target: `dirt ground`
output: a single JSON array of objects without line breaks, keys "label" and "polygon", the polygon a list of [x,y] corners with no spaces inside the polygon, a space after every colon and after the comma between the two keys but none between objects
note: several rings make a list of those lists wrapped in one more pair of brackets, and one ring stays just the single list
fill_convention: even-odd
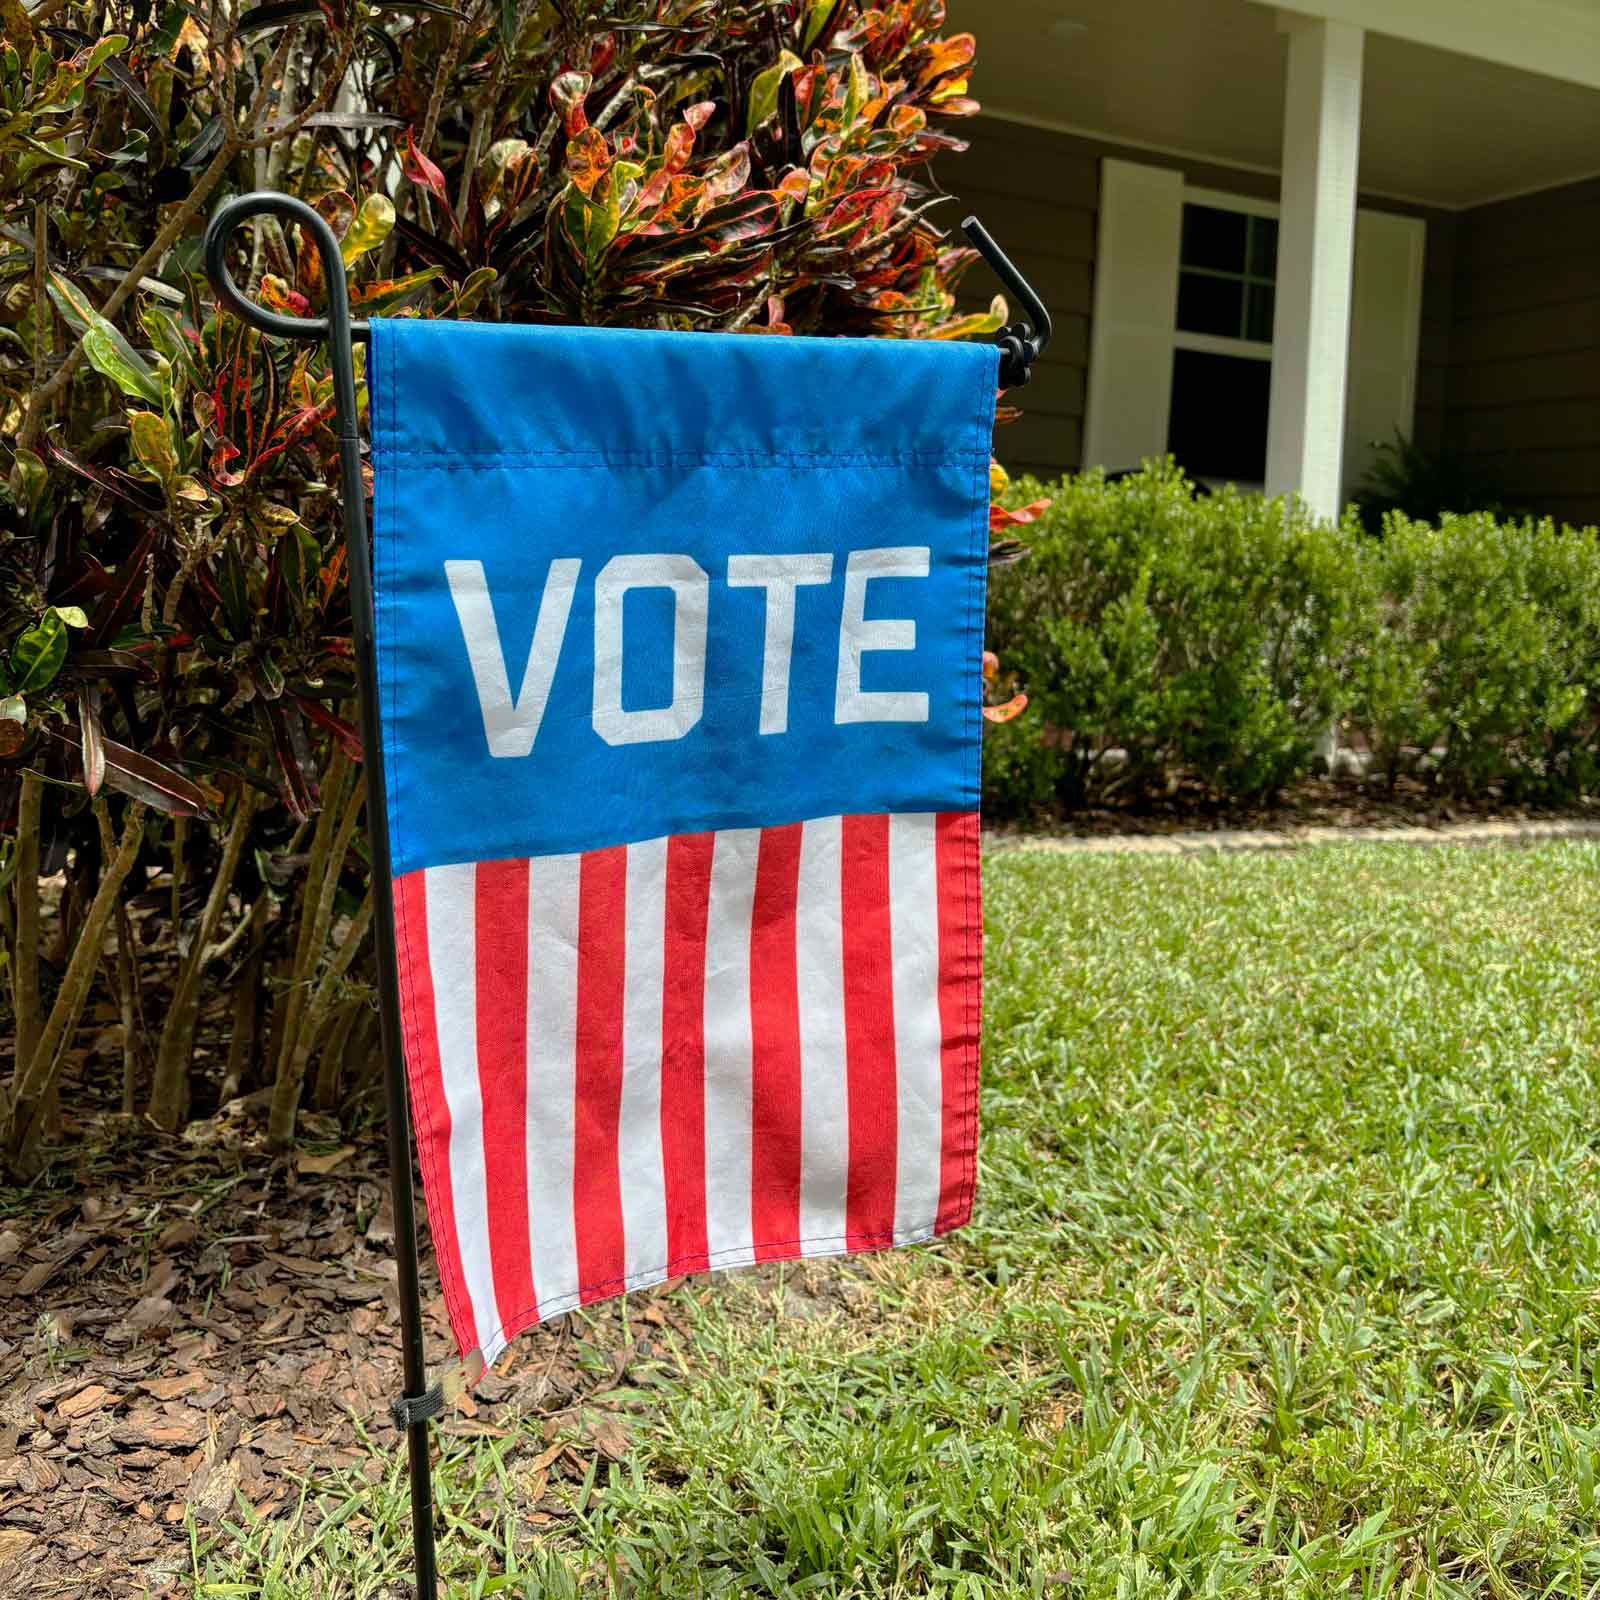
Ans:
[{"label": "dirt ground", "polygon": [[[10,1600],[89,1599],[186,1592],[190,1567],[186,1511],[202,1526],[239,1517],[238,1496],[268,1515],[299,1494],[299,1476],[345,1466],[378,1476],[385,1458],[358,1444],[358,1423],[380,1447],[400,1444],[387,1413],[401,1382],[392,1228],[381,1136],[341,1144],[331,1119],[311,1118],[311,1141],[295,1159],[271,1163],[258,1146],[247,1103],[158,1146],[127,1124],[97,1124],[79,1165],[25,1195],[6,1195],[0,1221],[0,1594]],[[548,1454],[548,1474],[581,1477],[596,1455],[615,1459],[627,1446],[620,1424],[605,1422],[604,1395],[647,1350],[600,1307],[591,1327],[575,1329],[572,1318],[523,1336],[443,1426],[450,1431],[499,1433],[527,1414],[542,1417],[548,1437],[577,1440]],[[452,1349],[431,1256],[424,1252],[427,1346],[435,1368]],[[666,1296],[631,1311],[661,1325],[674,1314]],[[555,1497],[529,1509],[535,1523],[558,1519],[564,1503]]]},{"label": "dirt ground", "polygon": [[1213,830],[1294,830],[1306,827],[1435,826],[1454,822],[1568,819],[1600,819],[1600,801],[1554,807],[1515,802],[1494,790],[1470,800],[1447,800],[1434,793],[1424,781],[1402,775],[1392,786],[1380,780],[1364,782],[1343,778],[1307,777],[1260,804],[1219,801],[1197,782],[1178,778],[1166,794],[1144,795],[1125,804],[1093,806],[1056,816],[1042,815],[1023,822],[985,823],[986,831],[1001,838],[1041,832],[1064,836],[1097,837],[1122,834],[1143,835]]}]

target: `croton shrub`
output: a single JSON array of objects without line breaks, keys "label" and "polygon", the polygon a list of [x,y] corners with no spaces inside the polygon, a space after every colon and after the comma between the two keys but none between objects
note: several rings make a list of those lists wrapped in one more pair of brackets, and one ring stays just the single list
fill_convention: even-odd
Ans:
[{"label": "croton shrub", "polygon": [[[203,221],[226,194],[272,186],[314,203],[339,235],[358,313],[948,339],[993,332],[1004,312],[958,316],[953,292],[971,254],[954,242],[933,164],[959,145],[974,39],[945,33],[941,0],[458,0],[276,0],[248,7],[181,0],[0,0],[0,206],[4,206],[0,343],[7,481],[0,566],[0,814],[4,824],[4,937],[16,1055],[0,1111],[0,1164],[33,1171],[51,1134],[108,1103],[169,1128],[241,1091],[270,1090],[272,1138],[290,1138],[302,1098],[341,1110],[371,1076],[375,1030],[366,939],[371,917],[329,374],[321,349],[265,339],[214,307],[200,266]],[[302,313],[323,303],[317,255],[273,222],[240,239],[234,276],[266,303]],[[122,1019],[120,1062],[84,1054],[88,1005]]]}]

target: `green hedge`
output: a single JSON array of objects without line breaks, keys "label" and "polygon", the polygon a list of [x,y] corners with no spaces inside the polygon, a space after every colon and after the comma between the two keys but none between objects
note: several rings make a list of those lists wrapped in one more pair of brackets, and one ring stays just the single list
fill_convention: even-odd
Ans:
[{"label": "green hedge", "polygon": [[1022,478],[1006,491],[1008,504],[1048,497],[1052,506],[1028,531],[1029,556],[992,576],[988,644],[1031,697],[1025,716],[986,732],[985,805],[993,814],[1016,815],[1078,804],[1189,771],[1230,797],[1259,798],[1310,770],[1329,726],[1371,749],[1378,771],[1424,770],[1445,792],[1481,792],[1494,783],[1520,797],[1573,798],[1594,786],[1600,689],[1600,542],[1593,533],[1532,521],[1498,523],[1488,515],[1445,517],[1437,528],[1392,515],[1380,540],[1367,537],[1353,516],[1336,528],[1313,520],[1298,504],[1230,490],[1199,498],[1168,464],[1110,484],[1097,472],[1048,484]]}]

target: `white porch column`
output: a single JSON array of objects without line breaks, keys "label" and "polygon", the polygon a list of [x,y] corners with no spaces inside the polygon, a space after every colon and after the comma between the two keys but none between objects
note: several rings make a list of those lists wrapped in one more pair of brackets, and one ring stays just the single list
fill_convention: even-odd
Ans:
[{"label": "white porch column", "polygon": [[1269,494],[1298,493],[1316,515],[1333,518],[1340,510],[1362,90],[1364,30],[1348,23],[1283,15],[1279,24],[1289,39],[1278,262],[1268,437],[1266,488]]}]

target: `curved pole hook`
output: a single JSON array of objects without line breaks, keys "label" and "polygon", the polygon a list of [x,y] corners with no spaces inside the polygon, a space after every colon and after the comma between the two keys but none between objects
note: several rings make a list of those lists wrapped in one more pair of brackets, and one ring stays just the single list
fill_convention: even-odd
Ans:
[{"label": "curved pole hook", "polygon": [[[277,191],[257,191],[233,197],[218,207],[209,220],[203,240],[207,274],[220,300],[240,318],[261,331],[285,338],[309,341],[337,338],[340,333],[363,342],[371,336],[366,321],[351,321],[345,293],[335,293],[347,284],[339,243],[326,219],[304,200]],[[316,243],[329,289],[328,316],[315,318],[299,317],[273,311],[248,298],[232,279],[227,260],[227,249],[233,235],[243,223],[259,215],[273,215],[299,224]]]},{"label": "curved pole hook", "polygon": [[[326,219],[304,200],[276,191],[258,191],[225,200],[210,217],[204,237],[205,271],[219,300],[246,323],[264,333],[296,340],[328,343],[340,436],[355,437],[357,411],[351,343],[370,339],[370,325],[350,317],[346,274],[339,243]],[[273,311],[250,299],[234,281],[228,266],[228,247],[236,230],[249,219],[267,214],[298,224],[318,249],[327,291],[327,316],[314,318],[293,316]]]},{"label": "curved pole hook", "polygon": [[1000,386],[1007,389],[1019,387],[1028,381],[1031,365],[1045,349],[1052,335],[1053,327],[1049,312],[1033,288],[976,216],[968,216],[961,224],[962,230],[1002,282],[1020,300],[1030,322],[1011,323],[1001,330],[996,341],[1001,350]]}]

